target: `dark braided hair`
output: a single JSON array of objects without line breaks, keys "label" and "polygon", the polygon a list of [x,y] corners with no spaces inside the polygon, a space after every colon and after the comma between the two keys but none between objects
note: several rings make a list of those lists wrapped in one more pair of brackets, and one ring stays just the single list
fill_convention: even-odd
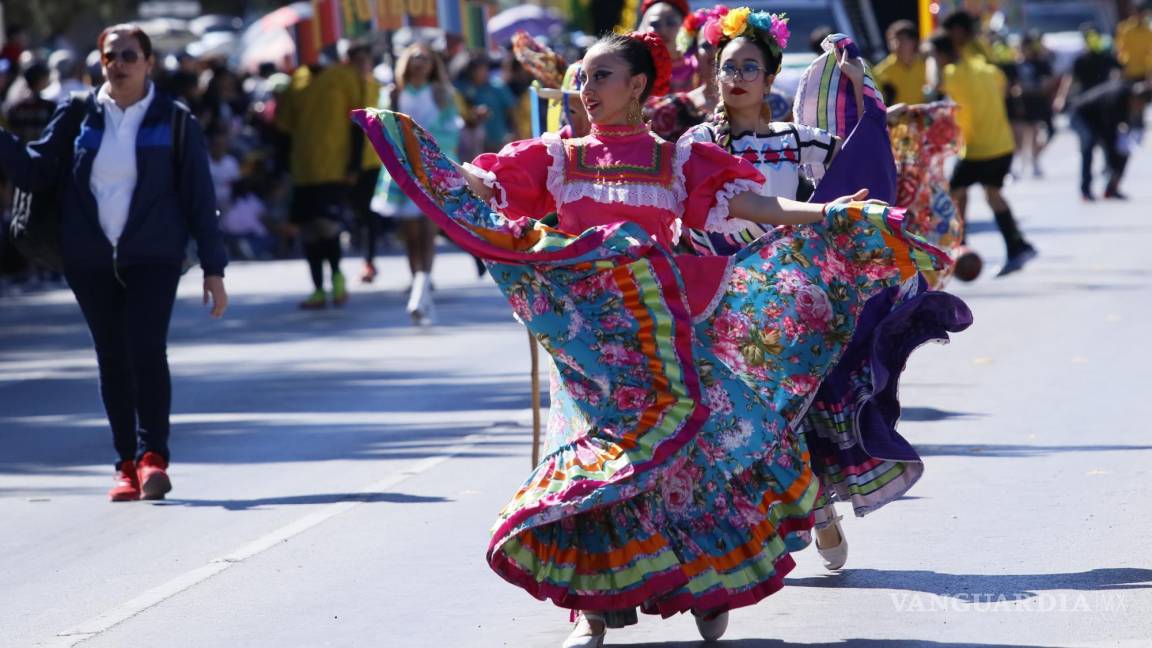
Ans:
[{"label": "dark braided hair", "polygon": [[[773,51],[766,41],[767,35],[762,35],[754,31],[757,37],[743,35],[732,38],[723,37],[717,46],[714,73],[718,75],[721,68],[721,60],[723,52],[730,44],[742,41],[749,42],[756,46],[764,60],[765,75],[776,74],[782,61],[782,55]],[[714,124],[713,128],[716,135],[715,142],[718,146],[727,150],[731,143],[731,127],[723,100],[717,103],[712,120]],[[771,110],[765,100],[762,105],[762,115],[771,121]]]},{"label": "dark braided hair", "polygon": [[617,55],[627,62],[632,75],[643,74],[647,79],[644,90],[640,98],[642,105],[651,94],[657,75],[656,65],[647,45],[633,38],[620,34],[610,34],[601,38],[592,46],[608,53]]}]

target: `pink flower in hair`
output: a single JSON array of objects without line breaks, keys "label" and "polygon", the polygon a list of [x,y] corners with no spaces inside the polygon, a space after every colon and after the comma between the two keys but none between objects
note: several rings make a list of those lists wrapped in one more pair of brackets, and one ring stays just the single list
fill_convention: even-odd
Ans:
[{"label": "pink flower in hair", "polygon": [[700,32],[700,38],[708,42],[714,47],[718,46],[722,36],[721,26],[719,16],[708,20],[704,25]]},{"label": "pink flower in hair", "polygon": [[790,31],[788,27],[788,19],[774,15],[773,18],[770,33],[773,38],[782,50],[787,48],[790,35]]}]

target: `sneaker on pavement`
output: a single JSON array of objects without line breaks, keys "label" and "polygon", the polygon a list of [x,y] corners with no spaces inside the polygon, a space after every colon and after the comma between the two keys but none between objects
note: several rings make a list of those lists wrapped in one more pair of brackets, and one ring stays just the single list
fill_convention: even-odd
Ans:
[{"label": "sneaker on pavement", "polygon": [[171,482],[166,472],[169,462],[155,452],[146,452],[136,464],[139,483],[143,499],[148,500],[161,500],[172,489]]},{"label": "sneaker on pavement", "polygon": [[130,460],[124,460],[119,465],[114,480],[114,485],[109,492],[109,498],[111,502],[134,501],[139,500],[141,495],[137,472],[134,462]]},{"label": "sneaker on pavement", "polygon": [[332,281],[333,285],[332,298],[332,302],[334,306],[342,306],[346,304],[348,300],[348,294],[345,277],[342,273],[333,274]]},{"label": "sneaker on pavement", "polygon": [[1035,248],[1030,245],[1026,244],[1021,250],[1010,256],[996,276],[1001,277],[1011,274],[1020,270],[1029,262],[1037,257],[1038,253]]},{"label": "sneaker on pavement", "polygon": [[306,299],[299,303],[299,308],[303,310],[321,310],[327,308],[327,297],[323,290],[316,290]]},{"label": "sneaker on pavement", "polygon": [[414,277],[406,309],[414,325],[421,326],[428,326],[434,323],[435,312],[431,294],[431,282],[428,273],[419,270]]},{"label": "sneaker on pavement", "polygon": [[365,262],[360,278],[361,283],[369,284],[373,283],[378,273],[375,265],[371,262]]}]

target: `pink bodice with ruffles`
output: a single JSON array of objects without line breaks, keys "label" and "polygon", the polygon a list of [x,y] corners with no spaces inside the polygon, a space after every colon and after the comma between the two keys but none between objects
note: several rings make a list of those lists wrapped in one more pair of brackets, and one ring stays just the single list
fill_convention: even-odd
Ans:
[{"label": "pink bodice with ruffles", "polygon": [[[740,231],[747,223],[729,216],[728,200],[744,191],[757,191],[764,178],[751,164],[710,143],[686,141],[678,145],[660,139],[644,127],[594,127],[590,136],[565,140],[554,134],[510,144],[498,153],[480,155],[468,168],[494,190],[492,205],[508,219],[539,219],[551,213],[558,214],[558,229],[575,234],[594,227],[629,222],[639,225],[661,245],[671,250],[679,240],[683,226],[721,232]],[[711,301],[724,277],[728,261],[687,255],[676,259],[688,284],[691,311],[700,312]]]}]

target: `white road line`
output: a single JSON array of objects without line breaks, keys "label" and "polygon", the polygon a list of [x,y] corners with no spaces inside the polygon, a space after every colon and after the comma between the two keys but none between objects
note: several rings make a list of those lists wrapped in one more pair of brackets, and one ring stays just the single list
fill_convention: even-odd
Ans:
[{"label": "white road line", "polygon": [[464,438],[461,443],[444,449],[442,454],[421,460],[408,469],[367,485],[356,491],[359,497],[331,504],[300,518],[201,566],[174,578],[104,613],[57,634],[58,641],[45,642],[38,645],[56,648],[69,648],[94,637],[180,593],[187,590],[228,569],[372,499],[374,495],[433,468],[456,456],[476,447],[481,442],[496,438],[485,434],[474,434]]}]

